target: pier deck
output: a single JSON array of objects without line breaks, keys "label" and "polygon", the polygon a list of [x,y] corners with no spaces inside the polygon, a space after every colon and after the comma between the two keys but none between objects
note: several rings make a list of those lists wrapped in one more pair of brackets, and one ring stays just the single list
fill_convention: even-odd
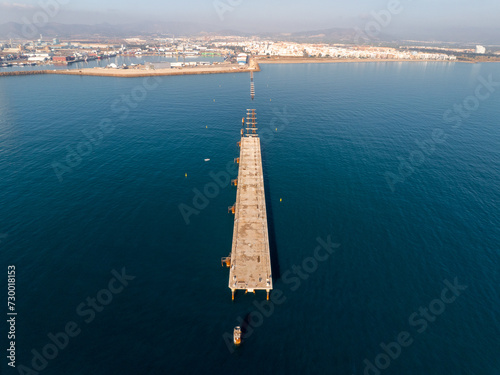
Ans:
[{"label": "pier deck", "polygon": [[229,285],[234,300],[234,293],[238,288],[250,292],[257,290],[266,290],[269,299],[269,292],[273,288],[272,279],[265,197],[260,142],[260,138],[255,133],[242,136],[240,145],[239,172],[237,183],[237,195],[234,213],[234,228],[230,265]]}]

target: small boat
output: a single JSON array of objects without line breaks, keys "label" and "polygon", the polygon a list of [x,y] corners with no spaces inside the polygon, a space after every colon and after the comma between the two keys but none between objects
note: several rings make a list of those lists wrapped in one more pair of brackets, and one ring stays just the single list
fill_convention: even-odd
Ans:
[{"label": "small boat", "polygon": [[208,159],[204,159],[205,162],[207,162],[211,160],[207,158]]},{"label": "small boat", "polygon": [[240,326],[236,326],[234,329],[233,336],[233,340],[235,345],[238,346],[241,344],[241,330]]}]

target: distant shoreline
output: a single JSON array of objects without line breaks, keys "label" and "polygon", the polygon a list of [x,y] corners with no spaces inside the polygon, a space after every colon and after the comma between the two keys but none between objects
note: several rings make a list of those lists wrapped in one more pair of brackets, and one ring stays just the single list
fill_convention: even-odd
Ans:
[{"label": "distant shoreline", "polygon": [[63,70],[35,70],[4,72],[0,72],[0,77],[50,74],[105,77],[126,78],[133,78],[163,76],[200,75],[209,74],[240,73],[257,72],[261,71],[259,64],[305,64],[309,63],[313,64],[322,63],[355,63],[406,62],[419,63],[425,62],[448,63],[465,63],[500,62],[500,61],[462,61],[458,60],[454,61],[444,60],[415,60],[393,59],[342,59],[320,58],[305,58],[284,57],[280,58],[263,58],[251,59],[249,65],[245,67],[234,65],[228,66],[218,65],[194,67],[175,69],[170,68],[153,70],[135,69],[122,69],[94,68]]},{"label": "distant shoreline", "polygon": [[[448,60],[420,60],[398,59],[343,59],[321,58],[311,58],[289,57],[282,57],[280,58],[272,58],[268,59],[266,58],[256,59],[259,64],[286,64],[327,63],[360,63],[383,62],[412,62],[419,63],[423,62],[454,63],[479,63],[483,61],[464,61],[456,60],[452,61]],[[486,61],[489,62],[500,62],[500,61]]]}]

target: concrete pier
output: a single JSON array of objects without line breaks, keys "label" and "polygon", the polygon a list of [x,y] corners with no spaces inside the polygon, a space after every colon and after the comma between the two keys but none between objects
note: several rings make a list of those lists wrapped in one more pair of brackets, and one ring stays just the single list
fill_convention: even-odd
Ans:
[{"label": "concrete pier", "polygon": [[239,289],[251,292],[258,290],[267,290],[267,299],[273,287],[271,268],[267,219],[260,142],[257,132],[255,110],[248,110],[246,134],[243,132],[240,144],[239,171],[237,182],[237,196],[234,208],[234,226],[231,256],[226,259],[226,264],[230,263],[229,287],[232,292],[233,300],[235,291]]}]

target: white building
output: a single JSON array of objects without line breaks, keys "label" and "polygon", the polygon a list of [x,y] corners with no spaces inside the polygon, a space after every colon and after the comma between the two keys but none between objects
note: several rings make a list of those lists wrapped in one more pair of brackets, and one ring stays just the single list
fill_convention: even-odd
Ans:
[{"label": "white building", "polygon": [[28,61],[33,62],[44,62],[48,60],[49,59],[48,57],[40,56],[32,56],[28,58]]},{"label": "white building", "polygon": [[168,69],[172,68],[171,67],[171,63],[169,62],[156,62],[150,63],[152,62],[147,62],[145,65],[146,70]]},{"label": "white building", "polygon": [[486,53],[486,49],[485,47],[480,45],[476,45],[476,54],[484,54]]},{"label": "white building", "polygon": [[244,53],[241,53],[237,56],[237,60],[238,64],[242,65],[247,63],[248,61],[248,55]]}]

